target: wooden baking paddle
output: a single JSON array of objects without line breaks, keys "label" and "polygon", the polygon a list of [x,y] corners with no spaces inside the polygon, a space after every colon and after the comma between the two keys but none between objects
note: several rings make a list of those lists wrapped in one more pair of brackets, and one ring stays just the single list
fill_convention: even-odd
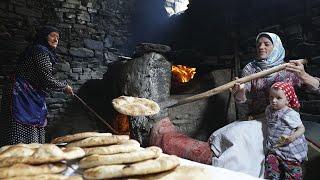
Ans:
[{"label": "wooden baking paddle", "polygon": [[[168,100],[164,102],[160,102],[158,103],[161,109],[180,105],[196,101],[202,99],[227,91],[231,88],[233,88],[236,83],[240,83],[241,84],[252,81],[253,80],[261,78],[274,73],[285,69],[290,63],[285,63],[280,65],[264,70],[260,72],[249,75],[235,80],[228,83],[215,88],[202,93],[191,96],[186,98],[180,99],[179,100],[175,99]],[[299,60],[302,64],[306,64],[308,60],[304,59],[299,59]],[[115,107],[115,104],[113,104],[115,109],[118,111],[119,107]],[[140,115],[139,113],[139,116],[144,116],[143,112],[142,110]],[[158,113],[159,112],[155,112],[154,114]],[[149,114],[150,116],[150,111]],[[131,114],[126,114],[129,115]]]}]

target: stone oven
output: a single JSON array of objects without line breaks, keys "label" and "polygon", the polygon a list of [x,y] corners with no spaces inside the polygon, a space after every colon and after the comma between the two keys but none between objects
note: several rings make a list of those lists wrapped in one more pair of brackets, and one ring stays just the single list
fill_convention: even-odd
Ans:
[{"label": "stone oven", "polygon": [[[232,76],[232,71],[228,69],[214,70],[210,68],[208,64],[194,64],[199,70],[190,81],[185,83],[177,82],[172,71],[173,65],[179,62],[177,57],[179,53],[173,52],[170,47],[164,45],[147,43],[142,43],[136,47],[134,58],[127,58],[121,63],[116,63],[110,67],[110,72],[105,75],[104,83],[108,84],[108,89],[115,89],[109,99],[115,98],[121,95],[131,96],[148,98],[157,102],[161,107],[165,107],[176,99],[180,99],[194,95],[206,91],[230,81]],[[162,108],[159,114],[148,117],[128,117],[130,121],[122,121],[130,123],[130,133],[134,138],[139,140],[144,145],[148,144],[150,130],[155,122],[165,117],[169,117],[176,126],[183,132],[192,137],[203,140],[207,139],[210,132],[224,125],[230,120],[235,118],[233,100],[228,91],[210,98],[197,101],[174,107],[166,108]],[[117,113],[113,117],[113,124],[118,124],[119,119]],[[189,66],[193,63],[186,63],[185,65]]]}]

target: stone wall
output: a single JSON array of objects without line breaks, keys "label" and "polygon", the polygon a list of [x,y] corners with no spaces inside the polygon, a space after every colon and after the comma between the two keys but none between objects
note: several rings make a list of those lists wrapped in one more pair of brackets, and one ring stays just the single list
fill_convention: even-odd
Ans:
[{"label": "stone wall", "polygon": [[[118,60],[118,55],[127,55],[130,44],[130,36],[129,27],[134,4],[134,0],[44,0],[6,0],[0,2],[0,53],[1,61],[0,84],[8,73],[14,68],[14,64],[19,54],[28,44],[29,37],[34,33],[36,29],[43,25],[54,25],[61,31],[59,44],[56,51],[62,60],[56,66],[55,78],[62,80],[67,80],[76,92],[88,81],[103,79],[103,74],[108,70],[108,64]],[[98,126],[95,120],[90,120],[90,116],[82,109],[78,102],[60,92],[53,92],[47,99],[47,103],[49,110],[48,121],[49,119],[48,132],[49,137],[76,131],[91,130],[97,130]]]}]

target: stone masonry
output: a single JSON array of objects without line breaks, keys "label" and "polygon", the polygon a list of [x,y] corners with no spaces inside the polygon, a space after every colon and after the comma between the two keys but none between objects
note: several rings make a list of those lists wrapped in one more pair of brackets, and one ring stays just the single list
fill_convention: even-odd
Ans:
[{"label": "stone masonry", "polygon": [[[130,33],[128,29],[133,8],[134,0],[46,0],[7,0],[0,2],[0,51],[1,61],[0,86],[4,78],[14,68],[14,64],[18,56],[28,44],[28,36],[35,33],[35,29],[43,25],[51,25],[55,26],[61,31],[60,36],[60,41],[56,51],[62,60],[55,66],[55,78],[62,80],[66,80],[74,89],[76,93],[82,84],[91,79],[102,79],[103,75],[108,70],[108,64],[118,60],[118,56],[126,54]],[[81,111],[75,114],[69,113],[73,107],[72,98],[66,96],[61,92],[53,92],[47,99],[47,104],[49,109],[48,122],[48,136],[84,130],[93,130],[97,129],[96,125],[90,121],[85,111]],[[60,124],[62,129],[56,129],[56,124]],[[80,127],[73,129],[75,123]]]}]

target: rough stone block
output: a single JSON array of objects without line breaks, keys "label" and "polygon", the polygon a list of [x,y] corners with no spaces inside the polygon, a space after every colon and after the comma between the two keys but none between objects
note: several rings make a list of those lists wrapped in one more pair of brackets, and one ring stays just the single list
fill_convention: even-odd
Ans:
[{"label": "rough stone block", "polygon": [[66,3],[74,4],[79,5],[81,4],[81,1],[79,0],[66,0]]},{"label": "rough stone block", "polygon": [[58,29],[59,28],[70,29],[72,28],[72,25],[64,23],[61,23],[57,24]]},{"label": "rough stone block", "polygon": [[72,13],[65,13],[65,17],[70,19],[75,18],[76,18],[76,14]]},{"label": "rough stone block", "polygon": [[99,75],[103,73],[94,72],[91,72],[91,79],[99,79],[103,77],[101,76]]},{"label": "rough stone block", "polygon": [[103,61],[104,55],[102,51],[95,51],[95,56],[96,58],[95,59],[99,61]]},{"label": "rough stone block", "polygon": [[99,61],[98,63],[92,63],[88,64],[88,68],[98,68],[100,65]]},{"label": "rough stone block", "polygon": [[49,109],[49,113],[52,115],[60,114],[59,113],[59,109]]},{"label": "rough stone block", "polygon": [[89,22],[90,20],[90,15],[87,13],[81,13],[77,15],[77,19],[82,21],[86,21]]},{"label": "rough stone block", "polygon": [[79,76],[79,79],[82,80],[87,80],[91,79],[91,75],[89,74],[83,74]]},{"label": "rough stone block", "polygon": [[113,44],[113,40],[111,36],[109,35],[108,34],[104,40],[104,47],[110,48],[110,46],[111,48]]},{"label": "rough stone block", "polygon": [[76,62],[74,61],[70,63],[70,65],[73,69],[74,68],[82,67],[82,63],[80,62]]},{"label": "rough stone block", "polygon": [[92,50],[85,48],[77,48],[71,47],[73,48],[70,48],[69,52],[72,56],[81,57],[94,57],[94,52]]},{"label": "rough stone block", "polygon": [[59,80],[63,79],[67,79],[68,77],[65,73],[61,72],[57,72],[54,76],[58,79],[61,79]]},{"label": "rough stone block", "polygon": [[79,8],[78,9],[83,11],[87,11],[87,7],[81,5],[77,7]]},{"label": "rough stone block", "polygon": [[97,13],[97,9],[89,8],[88,7],[88,12],[91,13]]},{"label": "rough stone block", "polygon": [[55,8],[55,11],[60,12],[71,12],[72,10],[71,9],[63,8]]},{"label": "rough stone block", "polygon": [[92,2],[89,2],[85,5],[89,8],[92,8],[93,6]]},{"label": "rough stone block", "polygon": [[82,73],[83,71],[83,69],[81,68],[72,68],[72,72],[75,73]]},{"label": "rough stone block", "polygon": [[66,72],[70,72],[70,64],[67,62],[63,62],[65,63],[57,63],[56,67],[59,71]]},{"label": "rough stone block", "polygon": [[97,50],[103,50],[103,42],[90,39],[84,39],[84,43],[86,48]]},{"label": "rough stone block", "polygon": [[66,100],[61,98],[46,98],[46,102],[49,106],[49,104],[54,104],[58,103],[62,104],[62,103],[66,102]]},{"label": "rough stone block", "polygon": [[66,3],[62,3],[62,7],[65,8],[75,9],[77,6],[74,4]]},{"label": "rough stone block", "polygon": [[51,109],[58,109],[64,106],[62,105],[64,104],[52,104],[48,105],[48,108]]},{"label": "rough stone block", "polygon": [[87,23],[86,22],[86,21],[81,20],[77,20],[77,23],[82,24],[82,25]]},{"label": "rough stone block", "polygon": [[66,97],[66,95],[62,92],[52,92],[52,98],[61,98],[65,99]]},{"label": "rough stone block", "polygon": [[89,68],[83,68],[83,72],[86,73],[93,71]]},{"label": "rough stone block", "polygon": [[111,52],[107,52],[105,53],[104,54],[105,60],[110,61],[114,61],[118,60],[117,54],[116,56],[115,54]]},{"label": "rough stone block", "polygon": [[140,55],[151,52],[164,53],[171,51],[171,48],[168,46],[160,44],[146,43],[142,43],[138,45],[137,45],[135,49],[136,54]]},{"label": "rough stone block", "polygon": [[73,80],[78,80],[79,78],[79,74],[77,73],[73,73],[69,74],[69,77]]}]

